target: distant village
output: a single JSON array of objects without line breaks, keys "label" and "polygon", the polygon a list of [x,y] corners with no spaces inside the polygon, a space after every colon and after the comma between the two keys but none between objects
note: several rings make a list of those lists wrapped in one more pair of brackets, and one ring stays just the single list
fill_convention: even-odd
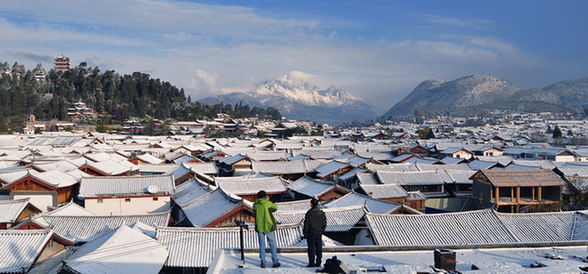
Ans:
[{"label": "distant village", "polygon": [[[513,115],[501,121],[486,121],[482,118],[424,120],[423,124],[399,123],[356,129],[339,129],[323,126],[321,137],[303,133],[279,139],[281,131],[298,126],[310,132],[318,130],[313,123],[284,120],[279,122],[220,117],[213,121],[173,122],[165,134],[155,136],[137,135],[145,125],[138,121],[127,121],[121,132],[105,133],[78,130],[77,123],[56,124],[55,131],[35,130],[35,124],[22,134],[0,135],[1,228],[0,243],[34,256],[25,256],[12,252],[13,260],[0,263],[2,272],[23,273],[84,273],[87,268],[107,268],[115,250],[107,246],[137,240],[150,246],[125,253],[125,260],[134,267],[157,268],[155,273],[205,273],[211,266],[218,248],[239,248],[237,220],[247,223],[245,247],[256,248],[252,205],[259,190],[265,190],[280,209],[274,214],[279,223],[279,245],[284,248],[304,245],[300,225],[311,198],[319,198],[328,220],[325,242],[326,246],[418,246],[424,242],[440,246],[458,243],[469,245],[587,241],[588,235],[573,229],[544,231],[545,227],[554,225],[547,219],[558,218],[558,226],[584,228],[588,174],[588,146],[584,147],[587,129],[586,120],[563,120],[546,113],[531,115]],[[448,214],[453,218],[469,220],[458,235],[443,226],[430,227],[439,218]],[[69,110],[76,119],[93,113],[80,102]],[[214,127],[235,137],[208,138],[206,127]],[[528,224],[514,219],[531,221],[540,234],[517,229]],[[94,260],[95,252],[104,252],[104,260]],[[488,233],[495,236],[483,238],[467,236]],[[465,126],[473,121],[483,121],[481,125]],[[435,136],[421,134],[424,129]],[[428,233],[414,233],[426,228]],[[147,264],[144,257],[154,258]],[[265,138],[256,138],[262,131]]]},{"label": "distant village", "polygon": [[[254,229],[253,203],[259,190],[265,190],[278,207],[274,215],[279,224],[276,234],[280,257],[306,257],[306,241],[302,236],[302,223],[311,198],[318,199],[327,217],[327,228],[323,240],[327,254],[336,254],[345,259],[356,272],[428,273],[464,271],[501,272],[506,269],[518,273],[541,267],[555,273],[585,267],[585,247],[588,242],[588,135],[588,121],[567,115],[491,113],[483,117],[437,118],[414,123],[390,121],[365,128],[336,128],[307,121],[247,119],[238,119],[222,114],[212,121],[129,120],[119,127],[100,132],[86,122],[97,117],[82,101],[68,108],[69,121],[38,121],[31,115],[22,133],[0,135],[0,250],[4,251],[0,273],[244,273],[248,270],[258,273],[316,272],[285,260],[283,268],[264,271],[257,266],[257,235]],[[434,249],[436,258],[429,263],[411,259],[386,265],[367,259],[369,252],[377,251],[394,256],[414,250],[414,257],[431,255]],[[452,249],[484,250],[475,256],[482,261],[468,261],[466,269]],[[237,253],[241,246],[253,262],[239,261]],[[150,135],[143,134],[146,127],[166,129]],[[556,253],[548,256],[539,255],[545,248]],[[462,251],[459,256],[466,256],[472,251]]]}]

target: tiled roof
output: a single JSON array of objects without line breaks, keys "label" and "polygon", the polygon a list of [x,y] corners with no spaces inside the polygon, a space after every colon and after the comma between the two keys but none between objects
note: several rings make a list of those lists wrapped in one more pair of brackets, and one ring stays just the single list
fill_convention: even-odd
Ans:
[{"label": "tiled roof", "polygon": [[413,215],[387,215],[367,214],[366,219],[377,245],[404,246],[479,244],[537,243],[545,242],[550,243],[555,242],[584,241],[588,240],[587,227],[588,217],[584,211],[570,212],[530,213],[506,214],[488,210],[457,213]]},{"label": "tiled roof", "polygon": [[[398,203],[394,203],[381,200],[355,192],[350,192],[342,197],[334,200],[332,200],[324,205],[325,207],[330,209],[339,208],[345,208],[355,206],[360,206],[365,205],[368,211],[372,213],[381,214],[391,213],[401,208],[403,206]],[[409,196],[408,195],[405,191],[405,196]]]},{"label": "tiled roof", "polygon": [[376,171],[419,171],[418,167],[414,164],[402,164],[384,165],[369,164],[369,163],[365,166],[369,169],[367,170]]},{"label": "tiled roof", "polygon": [[486,210],[463,213],[456,213],[425,215],[402,215],[398,214],[390,215],[386,215],[366,214],[366,218],[376,245],[405,246],[444,245],[477,244],[487,244],[499,242],[504,243],[509,243],[516,242],[516,238],[504,227],[499,219],[494,212]]},{"label": "tiled roof", "polygon": [[290,211],[302,211],[300,210],[306,211],[310,209],[310,200],[312,199],[307,199],[303,200],[298,200],[286,202],[277,202],[275,203],[278,207],[281,212]]},{"label": "tiled roof", "polygon": [[226,194],[220,188],[201,196],[194,200],[185,204],[181,208],[187,218],[193,226],[207,226],[222,217],[226,214],[245,205],[242,201]]},{"label": "tiled roof", "polygon": [[381,184],[375,173],[358,173],[357,176],[358,182],[363,185],[374,185]]},{"label": "tiled roof", "polygon": [[94,213],[89,211],[77,204],[73,202],[73,199],[71,202],[56,209],[43,214],[46,216],[95,216],[95,214]]},{"label": "tiled roof", "polygon": [[386,152],[380,151],[381,152],[375,151],[377,152],[358,152],[357,154],[362,157],[368,158],[372,158],[379,161],[390,161],[394,158],[393,156],[390,152]]},{"label": "tiled roof", "polygon": [[269,193],[280,193],[286,191],[286,186],[282,179],[278,176],[272,176],[274,177],[256,178],[234,177],[215,177],[215,184],[226,192],[238,195],[247,195],[256,194],[262,189]]},{"label": "tiled roof", "polygon": [[138,164],[138,171],[142,173],[146,172],[159,173],[165,173],[178,167],[180,165],[174,164]]},{"label": "tiled roof", "polygon": [[12,200],[0,201],[0,223],[13,223],[17,220],[19,216],[23,211],[29,202],[28,203],[28,199],[21,199],[17,200]]},{"label": "tiled roof", "polygon": [[380,182],[384,184],[416,185],[434,185],[439,184],[452,183],[453,179],[444,171],[430,171],[408,172],[397,172],[378,171],[376,174]]},{"label": "tiled roof", "polygon": [[278,174],[298,174],[307,173],[311,171],[306,164],[307,161],[297,161],[275,162],[261,162],[254,161],[252,164],[252,170],[257,173]]},{"label": "tiled roof", "polygon": [[574,229],[576,213],[572,211],[573,212],[554,212],[544,213],[522,214],[514,214],[496,213],[505,227],[512,232],[517,239],[518,242],[558,242],[576,240],[581,240],[573,238],[572,231]]},{"label": "tiled roof", "polygon": [[209,175],[217,175],[219,172],[217,166],[213,163],[183,163],[183,165],[187,167],[196,172]]},{"label": "tiled roof", "polygon": [[258,151],[260,152],[248,153],[247,152],[246,156],[255,161],[277,161],[280,159],[286,159],[289,155],[286,153],[282,151]]},{"label": "tiled roof", "polygon": [[328,176],[338,171],[343,168],[350,166],[350,164],[346,162],[332,161],[327,163],[316,168],[315,170],[317,173],[317,177],[322,178]]},{"label": "tiled roof", "polygon": [[124,173],[138,170],[138,166],[135,165],[127,161],[122,161],[118,162],[110,160],[107,160],[99,162],[92,162],[90,161],[86,162],[87,165],[99,171],[109,175],[116,175]]},{"label": "tiled roof", "polygon": [[360,183],[359,186],[366,193],[370,194],[373,198],[380,199],[403,198],[409,197],[409,195],[404,188],[399,185],[393,184],[366,184]]},{"label": "tiled roof", "polygon": [[182,207],[199,198],[209,193],[217,187],[206,184],[200,183],[196,178],[185,182],[181,184],[176,187],[176,192],[170,196],[179,207]]},{"label": "tiled roof", "polygon": [[80,185],[79,196],[84,198],[91,197],[100,197],[122,195],[148,195],[152,194],[165,195],[170,195],[174,192],[175,186],[173,176],[169,175],[155,175],[151,176],[112,177],[99,176],[83,178]]},{"label": "tiled roof", "polygon": [[303,176],[288,186],[288,189],[292,190],[298,193],[303,194],[309,197],[318,196],[335,187],[335,182],[328,182],[316,180],[306,176]]},{"label": "tiled roof", "polygon": [[32,218],[33,221],[46,227],[51,227],[55,233],[61,237],[77,243],[83,243],[91,241],[114,230],[123,225],[133,225],[139,222],[152,226],[167,226],[169,219],[169,212],[155,214],[116,216],[63,216],[41,215]]},{"label": "tiled roof", "polygon": [[317,159],[332,159],[333,157],[340,156],[342,152],[335,150],[331,149],[321,148],[320,150],[314,149],[308,149],[304,148],[303,150],[297,150],[293,152],[294,156],[301,154],[312,157],[312,158]]},{"label": "tiled roof", "polygon": [[158,158],[152,155],[148,154],[145,154],[137,156],[138,159],[144,162],[146,162],[152,164],[160,164],[164,162],[164,160]]},{"label": "tiled roof", "polygon": [[168,256],[167,248],[154,239],[142,233],[125,225],[123,225],[118,228],[79,247],[73,254],[63,261],[63,266],[68,272],[79,273],[151,273],[155,274],[159,273],[165,262]]},{"label": "tiled roof", "polygon": [[26,273],[33,265],[49,240],[54,233],[49,230],[0,230],[0,254],[2,254],[2,258],[0,261],[0,273]]},{"label": "tiled roof", "polygon": [[[352,227],[356,225],[358,221],[364,217],[365,213],[364,205],[357,205],[359,206],[354,206],[339,208],[322,208],[327,218],[327,225],[326,232],[340,232],[349,231]],[[281,212],[278,207],[278,211],[274,212],[274,215],[278,223],[287,224],[297,224],[302,222],[305,218],[306,210]]]},{"label": "tiled roof", "polygon": [[477,171],[489,180],[489,183],[496,187],[506,187],[529,186],[564,186],[567,184],[561,178],[551,170],[543,169],[515,170],[508,170],[492,169],[490,170],[483,170]]},{"label": "tiled roof", "polygon": [[37,180],[41,182],[56,188],[61,188],[70,186],[78,183],[78,179],[66,173],[59,170],[52,170],[45,172],[40,172],[30,169],[25,170],[21,170],[13,172],[5,173],[0,173],[0,180],[7,183],[5,187],[9,186],[23,179],[28,176]]},{"label": "tiled roof", "polygon": [[[168,260],[165,265],[169,267],[199,268],[208,267],[212,261],[217,250],[221,248],[240,248],[240,228],[187,228],[173,227],[163,228],[157,227],[157,241],[168,248],[169,254]],[[278,248],[294,246],[299,243],[302,235],[302,227],[299,225],[278,225],[276,232],[276,243]],[[248,229],[244,230],[244,248],[258,248],[258,237],[253,226]]]}]

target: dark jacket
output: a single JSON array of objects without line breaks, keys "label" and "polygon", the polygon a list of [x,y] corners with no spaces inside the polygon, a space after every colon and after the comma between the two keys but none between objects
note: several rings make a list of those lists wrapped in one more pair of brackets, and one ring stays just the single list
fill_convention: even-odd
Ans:
[{"label": "dark jacket", "polygon": [[317,208],[312,208],[308,210],[305,216],[303,231],[303,235],[308,236],[306,235],[313,234],[321,234],[325,231],[327,224],[325,213],[321,210]]}]

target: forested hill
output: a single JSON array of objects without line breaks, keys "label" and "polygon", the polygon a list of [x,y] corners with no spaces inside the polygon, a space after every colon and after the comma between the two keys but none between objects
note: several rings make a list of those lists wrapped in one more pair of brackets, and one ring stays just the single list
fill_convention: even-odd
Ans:
[{"label": "forested hill", "polygon": [[243,117],[271,115],[275,118],[280,116],[279,111],[272,109],[250,108],[241,104],[232,105],[192,103],[190,96],[186,97],[183,89],[179,89],[168,82],[151,78],[149,74],[138,72],[128,75],[120,75],[114,71],[108,70],[103,72],[97,67],[88,67],[84,62],[68,71],[58,71],[52,68],[48,73],[39,65],[33,70],[26,70],[23,65],[16,63],[11,67],[6,63],[0,63],[0,112],[6,122],[16,119],[21,120],[33,114],[40,120],[67,120],[67,109],[74,103],[80,100],[99,114],[107,115],[116,120],[122,121],[132,117],[142,118],[148,115],[157,119],[174,118],[181,120],[191,120],[209,118],[215,118],[217,114],[222,112],[231,114],[238,118]]}]

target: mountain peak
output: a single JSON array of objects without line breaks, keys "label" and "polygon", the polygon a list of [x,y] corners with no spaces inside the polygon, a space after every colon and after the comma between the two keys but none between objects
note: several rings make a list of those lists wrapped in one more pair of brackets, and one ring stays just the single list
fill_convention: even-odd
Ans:
[{"label": "mountain peak", "polygon": [[[262,83],[252,90],[247,93],[251,99],[249,101],[252,106],[267,107],[273,107],[280,110],[281,113],[289,118],[304,120],[311,120],[323,123],[338,124],[354,120],[369,119],[373,119],[377,114],[378,110],[372,105],[366,102],[362,99],[354,96],[343,90],[339,89],[333,85],[326,89],[322,89],[309,81],[316,78],[309,74],[297,71],[293,71],[277,79],[267,81]],[[206,103],[215,103],[220,100],[226,103],[239,103],[237,102],[232,102],[231,97],[237,98],[240,96],[221,96],[212,97],[206,98],[200,101]]]}]

